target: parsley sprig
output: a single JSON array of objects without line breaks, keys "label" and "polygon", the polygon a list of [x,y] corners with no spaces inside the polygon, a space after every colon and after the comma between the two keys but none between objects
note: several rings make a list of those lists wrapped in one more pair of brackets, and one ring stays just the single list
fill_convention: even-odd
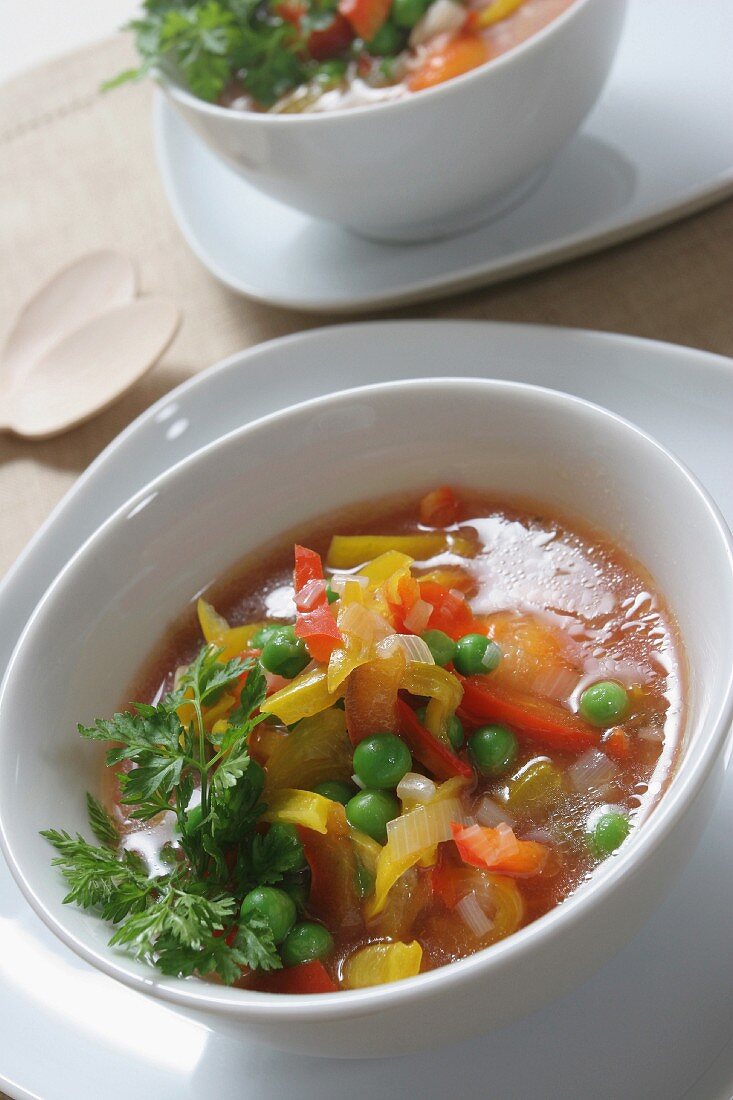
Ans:
[{"label": "parsley sprig", "polygon": [[207,101],[215,101],[235,77],[259,105],[268,107],[307,79],[314,64],[308,57],[301,34],[293,24],[279,17],[276,3],[263,0],[144,0],[142,13],[126,27],[134,34],[140,61],[138,68],[125,70],[104,86],[108,88],[160,71],[177,74],[194,94]]},{"label": "parsley sprig", "polygon": [[[55,861],[70,888],[64,900],[95,912],[116,926],[110,943],[156,964],[166,975],[216,974],[227,984],[237,980],[243,968],[270,970],[282,966],[268,923],[256,913],[244,918],[238,915],[243,895],[256,885],[276,882],[301,866],[302,850],[293,832],[273,825],[266,834],[254,832],[265,806],[261,800],[265,773],[249,756],[248,737],[261,718],[257,713],[265,695],[265,679],[260,663],[250,660],[221,660],[221,650],[204,645],[173,691],[156,705],[142,704],[78,730],[85,739],[114,743],[107,753],[107,765],[120,770],[121,803],[133,807],[130,816],[144,822],[169,811],[175,814],[180,850],[169,873],[151,875],[139,855],[123,847],[119,826],[96,798],[87,795],[88,817],[98,845],[64,831],[50,830],[43,833],[58,853]],[[239,702],[222,733],[208,731],[205,711],[246,676]]]}]

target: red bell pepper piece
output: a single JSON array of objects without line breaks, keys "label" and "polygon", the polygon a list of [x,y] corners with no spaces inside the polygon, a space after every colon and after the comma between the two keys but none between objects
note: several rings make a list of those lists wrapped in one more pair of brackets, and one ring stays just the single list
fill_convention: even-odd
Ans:
[{"label": "red bell pepper piece", "polygon": [[517,730],[526,733],[535,741],[551,749],[567,752],[578,752],[597,745],[599,741],[598,733],[578,716],[569,712],[556,702],[539,698],[492,683],[488,678],[479,676],[464,678],[459,676],[464,690],[460,711],[467,719],[475,722],[496,721],[506,723]]},{"label": "red bell pepper piece", "polygon": [[339,0],[338,9],[346,18],[353,28],[356,34],[368,43],[387,20],[392,0]]},{"label": "red bell pepper piece", "polygon": [[452,489],[448,486],[441,486],[427,494],[420,502],[419,511],[421,525],[432,527],[447,527],[456,523],[458,516],[458,502]]},{"label": "red bell pepper piece", "polygon": [[466,778],[473,778],[473,771],[469,764],[460,759],[445,743],[439,740],[423,727],[412,708],[402,699],[397,700],[397,712],[400,732],[415,758],[437,778],[443,780],[456,776],[462,776]]},{"label": "red bell pepper piece", "polygon": [[331,20],[323,26],[316,27],[310,32],[307,42],[307,50],[313,58],[320,61],[339,56],[347,49],[354,37],[354,33],[350,23],[340,12],[335,12]]},{"label": "red bell pepper piece", "polygon": [[267,989],[271,992],[297,994],[327,993],[338,991],[338,987],[320,960],[313,961],[271,972],[267,977]]},{"label": "red bell pepper piece", "polygon": [[458,640],[466,634],[477,631],[476,624],[468,602],[435,581],[420,581],[419,586],[421,599],[432,605],[433,609],[426,629],[441,630],[454,640]]},{"label": "red bell pepper piece", "polygon": [[[328,661],[333,650],[343,644],[343,639],[329,606],[325,589],[323,569],[320,557],[316,552],[296,544],[295,551],[294,586],[297,606],[299,597],[307,586],[316,586],[314,598],[309,601],[308,610],[297,610],[295,629],[296,635],[304,640],[309,653],[314,660],[324,662]],[[317,587],[320,582],[321,588],[319,592]]]}]

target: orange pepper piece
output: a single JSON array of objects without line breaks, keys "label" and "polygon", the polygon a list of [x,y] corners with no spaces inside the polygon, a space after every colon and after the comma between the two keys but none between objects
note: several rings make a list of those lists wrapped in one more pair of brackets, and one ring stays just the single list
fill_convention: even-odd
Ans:
[{"label": "orange pepper piece", "polygon": [[428,55],[421,67],[416,70],[409,82],[410,91],[423,90],[440,84],[463,74],[487,62],[492,55],[489,46],[480,36],[463,34],[452,39],[442,48]]}]

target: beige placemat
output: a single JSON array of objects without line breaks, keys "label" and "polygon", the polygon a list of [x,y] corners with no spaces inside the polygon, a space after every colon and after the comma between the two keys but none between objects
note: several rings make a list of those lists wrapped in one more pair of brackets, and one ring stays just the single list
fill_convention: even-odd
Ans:
[{"label": "beige placemat", "polygon": [[[131,86],[103,95],[98,92],[99,81],[131,63],[130,43],[120,35],[64,57],[0,87],[0,342],[4,339],[15,311],[41,281],[82,251],[110,244],[126,249],[138,262],[143,290],[169,294],[184,310],[184,326],[164,361],[124,399],[98,419],[54,441],[35,445],[0,436],[0,576],[7,568],[60,497],[101,449],[147,405],[192,373],[241,348],[269,338],[325,323],[329,320],[250,303],[218,285],[188,251],[167,208],[153,159],[149,85]],[[407,310],[397,315],[504,319],[586,327],[634,333],[733,354],[733,202],[727,203],[631,244],[506,285]]]}]

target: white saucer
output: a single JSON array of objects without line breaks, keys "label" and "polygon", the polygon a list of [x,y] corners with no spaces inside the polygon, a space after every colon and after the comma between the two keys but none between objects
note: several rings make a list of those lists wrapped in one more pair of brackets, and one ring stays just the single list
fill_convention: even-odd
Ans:
[{"label": "white saucer", "polygon": [[334,313],[395,306],[506,279],[617,243],[711,204],[733,191],[733,4],[728,0],[708,0],[695,4],[657,0],[630,0],[627,28],[605,93],[580,133],[560,155],[542,184],[521,204],[496,221],[455,238],[413,245],[375,243],[290,209],[258,193],[214,156],[158,96],[155,107],[156,150],[167,196],[180,227],[192,250],[217,278],[236,291],[262,301],[290,308]]},{"label": "white saucer", "polygon": [[[730,948],[733,901],[733,775],[729,775],[707,835],[677,887],[635,940],[581,988],[519,1024],[481,1039],[391,1062],[335,1062],[291,1057],[211,1033],[179,1012],[149,1000],[91,969],[52,936],[26,905],[4,865],[0,864],[0,1087],[14,1096],[47,1100],[128,1100],[134,1096],[202,1100],[220,1095],[252,1100],[325,1100],[420,1096],[432,1100],[460,1093],[485,1100],[728,1100],[733,1094],[733,953]],[[392,378],[453,374],[499,377],[543,384],[590,398],[636,421],[676,452],[706,483],[731,521],[733,514],[731,411],[733,407],[733,362],[701,352],[610,335],[526,326],[439,322],[389,322],[321,330],[276,341],[236,356],[173,391],[126,430],[83,475],[0,586],[0,667],[4,663],[31,609],[57,571],[99,523],[129,495],[166,467],[224,432],[289,403],[340,388]]]}]

